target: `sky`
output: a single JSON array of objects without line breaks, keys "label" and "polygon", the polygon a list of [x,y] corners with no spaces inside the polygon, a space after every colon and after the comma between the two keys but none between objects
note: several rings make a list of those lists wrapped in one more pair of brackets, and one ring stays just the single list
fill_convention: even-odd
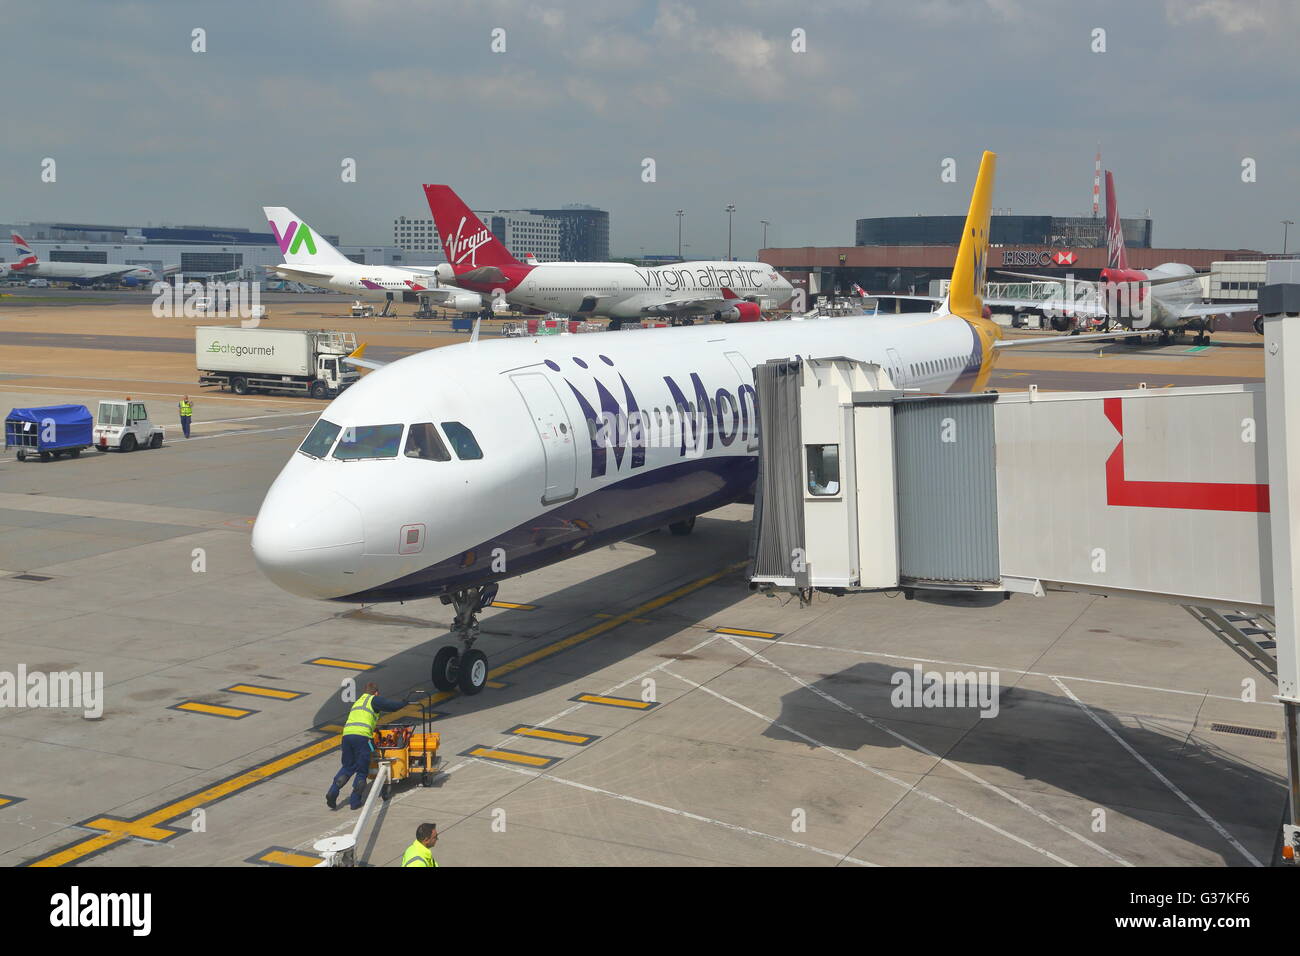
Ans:
[{"label": "sky", "polygon": [[[734,203],[733,248],[739,258],[756,254],[767,219],[769,246],[852,245],[857,217],[964,213],[982,150],[1000,154],[994,206],[1025,214],[1090,215],[1094,152],[1115,175],[1122,216],[1154,216],[1156,246],[1281,250],[1283,218],[1300,219],[1300,126],[1296,118],[1298,4],[1290,0],[910,0],[575,2],[359,0],[104,3],[100,0],[0,1],[9,90],[0,100],[0,220],[265,227],[261,205],[285,205],[345,243],[390,243],[396,215],[428,216],[420,183],[450,183],[474,209],[545,208],[584,202],[610,211],[613,255],[676,253],[678,209],[683,209],[688,257],[725,255],[728,203]],[[955,160],[956,182],[942,181],[945,160]],[[344,160],[355,161],[355,182],[342,178]]]}]

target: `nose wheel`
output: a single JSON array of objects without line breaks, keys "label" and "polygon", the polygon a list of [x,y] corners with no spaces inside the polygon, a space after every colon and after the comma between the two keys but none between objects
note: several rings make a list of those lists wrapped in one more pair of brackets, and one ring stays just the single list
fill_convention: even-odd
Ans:
[{"label": "nose wheel", "polygon": [[472,647],[478,635],[478,613],[493,602],[498,592],[498,584],[492,584],[463,589],[441,597],[442,603],[454,606],[456,613],[452,630],[462,647],[444,646],[437,651],[433,660],[431,679],[438,690],[447,691],[458,689],[467,696],[479,693],[486,685],[489,669],[487,655]]}]

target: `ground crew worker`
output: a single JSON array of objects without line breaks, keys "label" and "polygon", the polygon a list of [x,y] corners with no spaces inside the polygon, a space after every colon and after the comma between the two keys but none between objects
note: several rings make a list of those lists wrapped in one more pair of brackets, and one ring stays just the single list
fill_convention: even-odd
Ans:
[{"label": "ground crew worker", "polygon": [[341,769],[334,778],[326,796],[326,803],[331,810],[336,809],[336,801],[340,791],[350,777],[354,777],[349,803],[352,810],[361,809],[373,748],[373,737],[379,713],[400,710],[405,704],[377,696],[379,687],[371,681],[364,687],[364,692],[353,705],[348,715],[342,735]]},{"label": "ground crew worker", "polygon": [[435,823],[423,823],[417,828],[416,838],[403,854],[401,866],[406,867],[410,866],[437,867],[438,865],[433,858],[431,851],[438,841],[438,835]]},{"label": "ground crew worker", "polygon": [[182,401],[178,404],[181,424],[185,439],[190,437],[190,432],[193,407],[189,400],[188,395],[184,395]]}]

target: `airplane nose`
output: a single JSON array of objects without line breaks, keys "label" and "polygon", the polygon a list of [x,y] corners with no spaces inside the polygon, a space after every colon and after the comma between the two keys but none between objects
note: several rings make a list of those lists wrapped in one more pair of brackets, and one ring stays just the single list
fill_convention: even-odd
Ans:
[{"label": "airplane nose", "polygon": [[332,490],[310,493],[299,487],[280,487],[272,486],[253,525],[252,546],[256,562],[263,573],[278,586],[300,596],[325,599],[342,596],[359,590],[354,576],[364,550],[363,522],[359,509],[345,497]]}]

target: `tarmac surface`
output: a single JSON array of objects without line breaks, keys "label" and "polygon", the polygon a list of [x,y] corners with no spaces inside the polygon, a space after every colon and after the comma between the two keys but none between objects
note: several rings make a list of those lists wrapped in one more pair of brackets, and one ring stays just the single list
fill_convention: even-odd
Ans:
[{"label": "tarmac surface", "polygon": [[[0,406],[86,402],[134,389],[169,430],[163,449],[19,463],[0,453],[0,672],[102,672],[104,713],[95,720],[72,708],[0,708],[0,865],[310,865],[315,840],[350,830],[356,814],[327,809],[322,795],[337,767],[342,681],[375,679],[386,696],[429,702],[442,740],[443,772],[427,786],[399,785],[358,848],[367,865],[395,865],[419,822],[437,822],[441,865],[1252,865],[1269,860],[1285,797],[1279,711],[1266,685],[1242,700],[1254,672],[1177,606],[1066,593],[1008,600],[963,595],[818,597],[811,607],[750,593],[743,578],[751,508],[735,504],[701,518],[690,538],[653,533],[508,581],[482,623],[493,683],[478,697],[431,692],[431,656],[448,641],[449,611],[435,600],[361,608],[294,598],[259,575],[248,547],[252,521],[267,488],[323,406],[302,398],[197,393],[193,438],[180,439],[173,404],[195,379],[189,351],[135,349],[129,338],[193,340],[191,330],[123,314],[136,306],[98,306],[0,310],[0,332],[124,336],[123,349],[0,344]],[[1062,382],[1139,374],[1152,388],[1205,376],[1243,381],[1262,350],[1242,341],[1188,354],[1186,345],[1099,355],[1087,344],[1010,356],[1008,388],[1053,372]],[[895,685],[913,670],[998,675],[997,716],[969,707],[893,706]],[[398,349],[457,339],[395,320],[365,327],[379,346]],[[292,317],[310,327],[343,327],[321,314]],[[1264,737],[1212,730],[1212,725],[1262,730]]]}]

